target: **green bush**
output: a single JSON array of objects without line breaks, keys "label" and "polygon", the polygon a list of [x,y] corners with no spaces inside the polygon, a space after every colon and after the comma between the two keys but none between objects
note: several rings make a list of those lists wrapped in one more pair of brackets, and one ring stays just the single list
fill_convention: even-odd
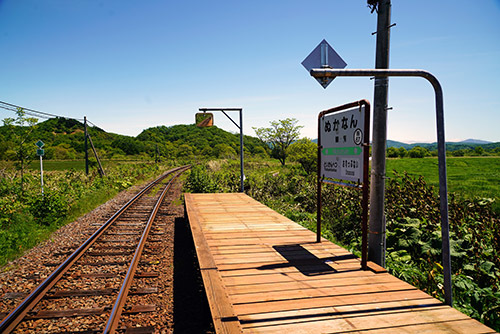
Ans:
[{"label": "green bush", "polygon": [[49,225],[53,223],[57,224],[61,219],[65,217],[69,209],[68,199],[62,194],[58,192],[52,191],[47,191],[43,194],[44,195],[40,194],[34,197],[29,204],[29,210],[37,222],[43,225]]},{"label": "green bush", "polygon": [[207,173],[206,167],[201,165],[197,165],[192,167],[189,173],[187,178],[185,188],[186,186],[187,191],[195,193],[212,193],[218,191],[218,186],[214,179]]}]

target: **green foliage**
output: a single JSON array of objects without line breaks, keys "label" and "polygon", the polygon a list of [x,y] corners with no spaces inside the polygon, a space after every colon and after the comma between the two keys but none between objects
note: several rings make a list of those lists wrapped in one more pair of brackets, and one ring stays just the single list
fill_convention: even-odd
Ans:
[{"label": "green foliage", "polygon": [[9,260],[20,254],[48,237],[53,231],[108,200],[120,191],[146,179],[159,174],[170,166],[147,163],[130,163],[126,164],[115,164],[110,166],[105,177],[100,177],[95,169],[87,177],[82,170],[78,171],[73,169],[68,170],[48,171],[44,173],[45,189],[45,195],[41,195],[39,171],[27,171],[25,175],[25,190],[21,193],[19,178],[13,170],[5,167],[0,168],[0,265],[4,265]]},{"label": "green foliage", "polygon": [[388,147],[386,152],[386,156],[389,158],[394,158],[398,157],[398,149],[393,147]]},{"label": "green foliage", "polygon": [[8,131],[10,140],[14,144],[9,154],[7,150],[6,152],[9,159],[15,160],[16,169],[20,171],[21,176],[20,179],[21,193],[24,191],[24,174],[26,166],[33,157],[35,152],[34,147],[31,142],[33,138],[33,131],[38,120],[35,118],[26,116],[26,112],[21,108],[17,108],[16,112],[17,118],[7,118],[3,120],[4,126]]},{"label": "green foliage", "polygon": [[196,165],[191,168],[188,175],[185,186],[187,191],[195,193],[210,193],[217,192],[218,189],[217,184],[214,179],[210,177],[206,171],[206,167],[200,165]]},{"label": "green foliage", "polygon": [[[240,149],[239,142],[240,144],[239,134],[233,134],[225,131],[215,126],[200,128],[195,125],[176,125],[171,127],[159,126],[145,130],[137,136],[137,140],[143,141],[147,146],[151,143],[157,143],[162,156],[175,156],[183,158],[193,158],[195,157],[203,159],[220,158],[233,158],[239,155]],[[248,136],[244,136],[244,146],[246,154],[255,155],[260,155],[264,154],[267,158],[267,147],[265,143],[256,138]]]},{"label": "green foliage", "polygon": [[59,192],[53,191],[46,191],[43,195],[41,194],[34,196],[30,201],[29,206],[29,210],[37,223],[44,225],[49,225],[53,222],[57,223],[60,220],[65,217],[67,213],[69,208],[67,199]]},{"label": "green foliage", "polygon": [[269,128],[253,128],[256,134],[262,141],[267,143],[272,148],[272,157],[277,158],[284,166],[288,155],[288,148],[293,142],[299,138],[300,130],[303,126],[298,126],[297,124],[298,120],[291,118],[287,118],[287,119],[275,121],[271,121]]},{"label": "green foliage", "polygon": [[308,173],[315,173],[317,170],[317,144],[313,142],[307,138],[302,138],[290,145],[288,149],[290,160],[293,161],[299,162],[304,169]]},{"label": "green foliage", "polygon": [[[136,137],[108,133],[97,127],[88,127],[88,131],[101,159],[117,159],[152,160],[156,158],[158,152],[161,160],[177,158],[187,159],[200,158],[204,159],[217,158],[234,158],[239,155],[240,146],[239,134],[232,134],[216,127],[199,128],[194,125],[177,125],[169,127],[163,126],[146,129]],[[22,123],[13,119],[4,120],[5,125],[0,127],[0,160],[17,160],[18,154],[16,149],[18,140],[13,134],[30,130],[30,138],[35,140],[26,140],[29,155],[34,156],[35,149],[34,142],[40,139],[45,143],[45,160],[84,159],[84,125],[78,121],[61,118],[53,118],[40,123],[31,129],[27,126],[26,122]],[[251,156],[258,155],[264,158],[268,157],[268,146],[259,139],[244,135],[244,146],[246,154]],[[92,157],[91,149],[89,144],[89,153]]]},{"label": "green foliage", "polygon": [[430,154],[429,150],[426,149],[419,146],[417,146],[408,151],[408,156],[412,158],[424,158],[422,157],[430,156]]}]

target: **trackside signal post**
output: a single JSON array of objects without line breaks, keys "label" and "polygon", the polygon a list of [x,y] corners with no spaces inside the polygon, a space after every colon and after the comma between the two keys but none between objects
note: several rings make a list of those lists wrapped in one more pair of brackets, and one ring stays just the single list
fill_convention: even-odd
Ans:
[{"label": "trackside signal post", "polygon": [[340,76],[355,77],[374,77],[378,78],[397,77],[421,77],[430,82],[434,89],[435,93],[436,117],[437,132],[438,152],[439,174],[439,190],[442,240],[442,257],[444,277],[444,281],[445,303],[452,306],[451,267],[450,245],[449,238],[448,201],[446,163],[446,153],[444,127],[444,111],[443,94],[441,86],[439,82],[435,76],[428,72],[423,70],[401,69],[333,69],[319,68],[310,70],[310,75],[317,79],[322,77],[333,78]]},{"label": "trackside signal post", "polygon": [[[199,108],[199,111],[206,113],[207,111],[211,112],[216,111],[221,111],[240,131],[240,192],[244,192],[244,161],[243,138],[243,127],[242,108]],[[225,111],[239,111],[239,126]],[[213,124],[213,116],[210,118]]]},{"label": "trackside signal post", "polygon": [[39,140],[36,144],[36,145],[38,148],[36,153],[40,158],[40,163],[41,181],[41,194],[44,195],[44,191],[43,172],[43,163],[44,149],[42,148],[44,145],[43,141]]},{"label": "trackside signal post", "polygon": [[362,189],[362,259],[361,263],[363,271],[367,269],[368,196],[369,143],[370,115],[370,103],[365,100],[358,101],[324,111],[318,115],[318,164],[317,187],[317,242],[321,242],[321,222],[322,200],[321,192],[323,183],[329,183],[337,185]]}]

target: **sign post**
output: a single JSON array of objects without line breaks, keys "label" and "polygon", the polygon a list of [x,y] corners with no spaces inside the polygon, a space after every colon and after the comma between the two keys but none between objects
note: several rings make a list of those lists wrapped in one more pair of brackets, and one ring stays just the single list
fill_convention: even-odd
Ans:
[{"label": "sign post", "polygon": [[368,196],[369,140],[370,110],[370,103],[365,100],[361,100],[324,111],[318,115],[318,166],[317,187],[318,191],[317,200],[317,242],[321,242],[321,222],[322,200],[321,191],[322,183],[330,183],[342,186],[361,188],[363,193],[362,200],[362,259],[361,264],[364,271],[367,267]]},{"label": "sign post", "polygon": [[[242,108],[200,108],[198,109],[204,113],[208,111],[212,112],[217,111],[221,111],[240,131],[240,192],[244,193],[244,160],[243,137],[243,121]],[[239,126],[225,111],[239,111]],[[201,127],[213,125],[213,115],[209,114],[208,113],[209,117],[205,118],[205,122],[202,120],[199,122],[204,124]],[[196,121],[198,122],[199,113],[197,117]]]},{"label": "sign post", "polygon": [[41,148],[45,145],[44,144],[40,139],[36,144],[37,148],[38,146],[37,153],[37,154],[40,158],[40,162],[41,180],[41,191],[42,195],[44,195],[44,191],[43,172],[43,161],[44,149]]},{"label": "sign post", "polygon": [[333,78],[338,76],[355,77],[420,77],[425,79],[434,87],[438,151],[439,185],[439,193],[441,220],[442,254],[444,281],[445,304],[453,306],[452,292],[451,271],[451,261],[449,231],[448,197],[447,186],[446,155],[444,124],[444,104],[443,93],[441,85],[437,78],[431,73],[427,71],[415,69],[351,69],[347,70],[343,69],[323,69],[319,68],[310,70],[310,75],[316,78],[329,77]]}]

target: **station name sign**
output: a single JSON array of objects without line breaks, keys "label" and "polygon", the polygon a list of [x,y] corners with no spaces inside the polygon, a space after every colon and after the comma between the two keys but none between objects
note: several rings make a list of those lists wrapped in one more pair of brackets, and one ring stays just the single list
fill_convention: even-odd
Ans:
[{"label": "station name sign", "polygon": [[365,104],[360,104],[347,109],[335,110],[328,110],[321,113],[319,119],[320,171],[320,176],[324,179],[329,179],[346,181],[358,183],[363,183],[365,168],[366,161],[364,152],[368,147],[369,140],[366,127],[370,120],[366,117],[369,112],[369,107]]}]

